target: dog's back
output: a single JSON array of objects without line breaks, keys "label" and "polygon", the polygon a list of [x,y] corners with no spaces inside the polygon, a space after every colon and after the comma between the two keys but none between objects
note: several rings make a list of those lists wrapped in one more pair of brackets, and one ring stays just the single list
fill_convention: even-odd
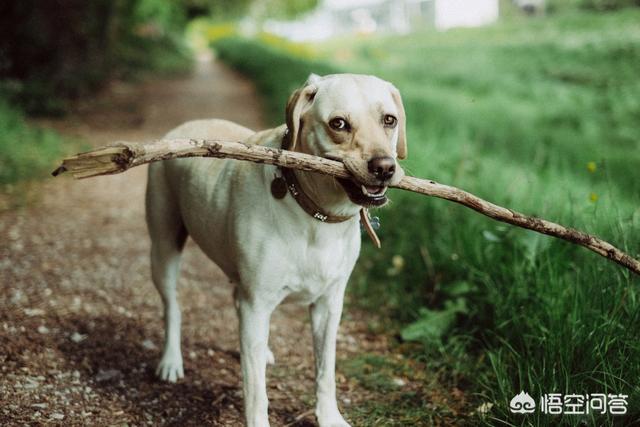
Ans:
[{"label": "dog's back", "polygon": [[[169,191],[177,195],[178,188],[169,187],[165,189],[160,187],[176,185],[184,180],[184,174],[190,170],[201,169],[206,169],[209,176],[214,177],[223,167],[226,162],[225,160],[217,160],[195,157],[152,163],[149,167],[149,178],[147,190],[147,211],[154,206],[149,205],[153,200],[148,193]],[[165,135],[166,139],[188,138],[205,139],[217,139],[231,141],[242,141],[256,133],[250,129],[229,121],[216,119],[196,120],[187,122],[175,128]]]}]

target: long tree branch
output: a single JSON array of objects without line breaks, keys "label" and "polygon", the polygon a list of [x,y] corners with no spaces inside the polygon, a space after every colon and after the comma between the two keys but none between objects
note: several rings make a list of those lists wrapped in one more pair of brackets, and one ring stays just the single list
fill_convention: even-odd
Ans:
[{"label": "long tree branch", "polygon": [[[352,176],[341,162],[306,154],[239,142],[197,139],[175,139],[171,140],[160,140],[143,144],[122,142],[64,159],[62,165],[53,172],[54,176],[67,171],[77,178],[86,178],[94,176],[121,173],[132,167],[161,160],[188,157],[202,157],[229,158],[282,166],[289,168],[317,172],[341,178],[348,178]],[[455,202],[472,209],[493,219],[562,239],[585,247],[596,253],[617,263],[640,275],[640,262],[607,242],[589,234],[542,219],[526,215],[491,203],[463,190],[431,181],[410,176],[406,176],[394,187]]]}]

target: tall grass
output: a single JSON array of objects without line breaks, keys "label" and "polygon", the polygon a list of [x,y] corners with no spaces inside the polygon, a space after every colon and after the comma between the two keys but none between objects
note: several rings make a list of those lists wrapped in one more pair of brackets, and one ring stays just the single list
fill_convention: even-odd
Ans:
[{"label": "tall grass", "polygon": [[[333,42],[323,47],[330,69],[375,74],[399,86],[408,114],[409,156],[405,166],[409,173],[461,187],[499,204],[580,228],[613,242],[635,256],[640,256],[640,129],[640,13],[625,11],[606,15],[580,14],[501,25],[490,28]],[[494,405],[485,416],[476,415],[473,422],[491,425],[602,425],[640,422],[640,280],[602,258],[574,245],[493,222],[455,204],[395,191],[391,206],[381,210],[383,251],[366,246],[348,292],[366,308],[381,310],[396,321],[402,339],[420,342],[419,352],[413,354],[441,372],[443,379],[466,390],[474,406],[486,401]],[[328,68],[244,41],[229,40],[220,46],[221,56],[257,80],[270,108],[280,108],[290,88],[302,83],[309,72],[323,73]],[[623,393],[629,395],[627,416],[514,414],[508,411],[508,401],[523,389],[536,398],[543,394]]]}]

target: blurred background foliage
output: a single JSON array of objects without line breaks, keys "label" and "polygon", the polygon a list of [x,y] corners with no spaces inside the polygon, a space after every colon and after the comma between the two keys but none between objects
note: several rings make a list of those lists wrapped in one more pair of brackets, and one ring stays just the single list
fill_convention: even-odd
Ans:
[{"label": "blurred background foliage", "polygon": [[187,22],[184,9],[179,3],[150,0],[127,1],[119,0],[90,1],[74,0],[44,2],[36,0],[27,0],[16,2],[3,2],[0,32],[0,75],[5,96],[19,105],[29,114],[63,113],[66,100],[89,94],[109,78],[135,75],[144,70],[174,71],[188,68],[190,58],[182,38],[182,31]]},{"label": "blurred background foliage", "polygon": [[204,16],[217,21],[231,19],[250,14],[262,20],[268,16],[293,17],[317,5],[317,0],[292,1],[288,0],[272,0],[257,2],[246,0],[189,0],[173,1],[151,0],[75,0],[53,1],[26,0],[3,3],[0,7],[0,89],[3,95],[22,107],[29,114],[52,114],[64,112],[64,100],[88,94],[109,78],[136,77],[144,70],[171,73],[189,70],[190,56],[184,37],[184,30],[189,20]]},{"label": "blurred background foliage", "polygon": [[2,2],[0,6],[0,146],[0,184],[9,184],[42,176],[65,150],[66,140],[51,131],[32,130],[21,115],[38,116],[59,116],[64,114],[76,100],[92,95],[110,81],[119,79],[130,80],[140,79],[148,75],[171,75],[189,72],[193,62],[193,52],[184,33],[189,23],[198,31],[197,20],[208,23],[205,37],[213,39],[236,32],[236,25],[229,23],[248,14],[261,21],[276,10],[276,17],[291,18],[316,6],[317,0],[292,1],[288,0],[271,0],[260,2],[245,0],[58,0],[52,1],[23,0]]},{"label": "blurred background foliage", "polygon": [[629,7],[640,6],[640,1],[636,0],[550,0],[548,3],[548,7],[551,12],[556,12],[566,10],[579,9],[597,11],[611,11]]}]

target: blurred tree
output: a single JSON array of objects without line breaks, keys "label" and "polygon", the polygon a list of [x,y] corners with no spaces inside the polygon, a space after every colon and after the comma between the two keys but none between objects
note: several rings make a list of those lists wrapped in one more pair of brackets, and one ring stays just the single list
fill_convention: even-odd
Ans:
[{"label": "blurred tree", "polygon": [[170,35],[181,30],[187,22],[182,3],[159,0],[23,0],[0,2],[0,93],[20,103],[30,113],[50,113],[62,110],[62,98],[76,97],[92,90],[121,67],[126,67],[132,57],[139,57],[137,64],[144,63],[152,52],[150,45],[164,45],[168,55],[179,48]]},{"label": "blurred tree", "polygon": [[63,112],[65,99],[81,96],[95,89],[108,78],[115,75],[134,75],[146,69],[179,69],[186,61],[183,31],[189,19],[202,15],[225,19],[236,19],[252,11],[261,11],[253,17],[259,22],[268,16],[293,17],[316,6],[319,0],[47,0],[0,1],[0,95],[18,103],[30,114]]},{"label": "blurred tree", "polygon": [[184,0],[189,17],[193,18],[200,15],[207,15],[224,19],[231,19],[238,18],[247,13],[251,5],[256,0]]},{"label": "blurred tree", "polygon": [[219,18],[227,20],[232,19],[239,18],[250,13],[255,18],[262,20],[268,18],[293,18],[311,10],[319,4],[319,0],[183,0],[190,19],[202,15],[208,15],[215,18]]},{"label": "blurred tree", "polygon": [[84,83],[90,86],[107,67],[107,52],[111,51],[117,30],[114,17],[118,12],[119,2],[102,1],[98,2],[68,1],[42,1],[26,0],[13,2],[3,2],[0,11],[0,77],[15,82],[14,88],[20,89],[21,97],[29,98],[37,92],[50,97],[56,89],[70,94],[75,84],[68,78],[73,78],[78,71],[83,72]]}]

